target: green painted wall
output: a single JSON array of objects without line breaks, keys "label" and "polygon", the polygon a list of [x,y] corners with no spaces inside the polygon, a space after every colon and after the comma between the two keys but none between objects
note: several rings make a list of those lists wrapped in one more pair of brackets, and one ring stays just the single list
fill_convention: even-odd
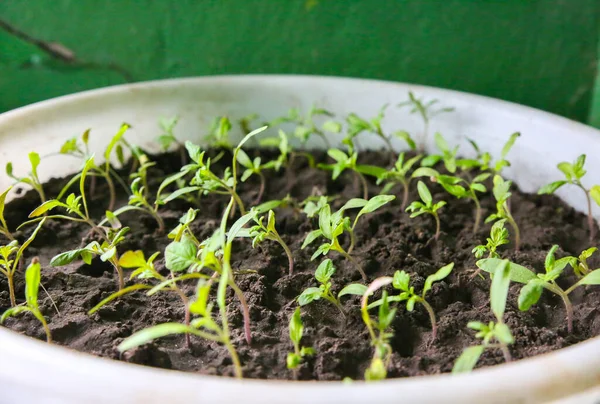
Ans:
[{"label": "green painted wall", "polygon": [[[530,105],[581,120],[589,116],[597,58],[600,5],[599,0],[444,0],[322,0],[308,11],[305,0],[184,0],[175,1],[143,0],[0,0],[0,17],[37,37],[62,43],[75,51],[81,59],[102,63],[116,63],[126,67],[136,81],[172,77],[215,74],[255,73],[294,73],[357,76],[413,82],[474,92]],[[0,32],[0,111],[67,93],[124,82],[123,77],[113,71],[71,67],[49,59],[35,48]],[[42,58],[32,65],[32,55],[38,55]]]}]

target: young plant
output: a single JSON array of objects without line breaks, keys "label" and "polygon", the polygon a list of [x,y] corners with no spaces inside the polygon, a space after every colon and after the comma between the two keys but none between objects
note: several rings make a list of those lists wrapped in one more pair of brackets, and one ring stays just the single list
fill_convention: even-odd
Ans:
[{"label": "young plant", "polygon": [[441,228],[438,210],[447,204],[445,201],[440,201],[434,204],[431,194],[427,186],[420,180],[417,185],[418,192],[422,202],[418,201],[412,202],[406,209],[407,212],[412,212],[410,216],[412,218],[425,214],[429,214],[434,217],[436,224],[436,230],[434,239],[438,241]]},{"label": "young plant", "polygon": [[423,122],[423,129],[421,143],[419,149],[423,152],[427,143],[430,121],[436,116],[442,113],[451,112],[455,109],[451,107],[436,108],[436,104],[440,101],[436,99],[433,99],[426,102],[418,98],[411,92],[408,93],[409,99],[397,105],[400,107],[404,107],[406,106],[410,108],[410,113],[415,113],[419,115]]},{"label": "young plant", "polygon": [[9,317],[15,316],[26,312],[30,313],[41,323],[46,335],[46,339],[48,343],[52,342],[51,332],[45,319],[39,308],[38,299],[38,295],[41,279],[41,266],[37,258],[33,258],[25,273],[25,296],[26,298],[25,305],[14,306],[5,311],[0,318],[0,325]]},{"label": "young plant", "polygon": [[481,171],[491,171],[495,174],[500,174],[503,169],[510,166],[510,162],[506,158],[516,141],[521,135],[518,131],[512,134],[504,145],[501,152],[500,159],[493,164],[491,153],[487,152],[482,152],[478,144],[473,139],[467,139],[477,153],[477,159],[479,163],[478,165]]},{"label": "young plant", "polygon": [[20,266],[23,255],[28,246],[32,243],[45,221],[45,218],[40,221],[35,229],[26,241],[21,246],[16,239],[6,245],[0,246],[0,272],[7,278],[8,284],[11,307],[17,307],[15,292],[14,279],[14,275],[21,266]]},{"label": "young plant", "polygon": [[474,368],[483,352],[488,349],[500,349],[504,356],[506,362],[512,361],[508,346],[514,343],[514,338],[509,328],[503,320],[510,282],[512,279],[512,265],[506,260],[494,259],[495,270],[490,291],[490,300],[492,312],[496,318],[496,322],[491,321],[487,324],[476,321],[472,321],[467,324],[467,327],[476,331],[475,337],[483,341],[480,345],[472,346],[465,349],[455,363],[452,372],[455,374],[469,372]]},{"label": "young plant", "polygon": [[589,265],[587,261],[598,249],[596,247],[592,247],[585,250],[579,255],[577,265],[573,268],[575,273],[577,277],[581,278],[587,275],[591,271]]},{"label": "young plant", "polygon": [[392,144],[391,145],[390,137],[384,133],[382,128],[381,123],[385,115],[385,111],[389,105],[384,105],[381,109],[378,115],[370,120],[366,120],[353,113],[349,114],[346,120],[348,127],[348,135],[350,138],[354,138],[364,131],[373,133],[383,140],[389,152],[391,157],[395,155],[395,151]]},{"label": "young plant", "polygon": [[10,240],[15,240],[14,236],[13,236],[8,227],[4,214],[6,198],[12,188],[11,186],[0,195],[0,233]]},{"label": "young plant", "polygon": [[263,164],[261,158],[257,157],[252,160],[244,151],[240,149],[237,155],[237,162],[245,168],[240,179],[243,183],[253,175],[257,175],[260,181],[260,185],[255,200],[253,201],[253,205],[259,204],[262,199],[265,190],[266,180],[262,171],[273,167],[275,163],[269,162]]},{"label": "young plant", "polygon": [[288,116],[279,118],[271,122],[269,126],[275,126],[284,123],[295,123],[296,125],[294,132],[294,136],[300,140],[304,144],[308,141],[311,136],[316,135],[322,139],[328,149],[331,147],[326,135],[326,132],[335,133],[341,133],[341,125],[336,121],[329,119],[319,126],[314,121],[314,117],[322,117],[331,118],[334,116],[330,111],[313,106],[309,111],[306,116],[302,116],[298,108],[289,109]]},{"label": "young plant", "polygon": [[294,264],[292,252],[288,246],[278,233],[275,226],[275,214],[273,210],[269,210],[266,226],[264,223],[265,216],[259,216],[259,213],[253,209],[248,213],[240,218],[237,222],[232,225],[232,228],[242,227],[251,220],[254,221],[255,225],[249,228],[240,230],[237,234],[238,237],[249,237],[253,239],[252,244],[253,248],[254,248],[265,240],[269,240],[274,241],[280,244],[288,258],[288,271],[289,275],[293,275]]},{"label": "young plant", "polygon": [[214,119],[209,129],[209,132],[206,138],[207,143],[216,148],[220,148],[229,150],[233,150],[233,146],[229,138],[229,134],[231,130],[232,126],[230,121],[228,117],[222,116]]},{"label": "young plant", "polygon": [[584,193],[587,201],[588,215],[589,241],[593,243],[596,231],[592,209],[592,200],[600,207],[600,185],[595,185],[588,189],[580,182],[587,172],[584,168],[586,158],[586,154],[582,154],[576,159],[574,163],[562,162],[557,165],[558,169],[564,174],[565,178],[564,180],[556,181],[545,186],[538,191],[538,194],[552,194],[558,190],[558,189],[567,184],[573,185],[581,189]]},{"label": "young plant", "polygon": [[[589,272],[566,290],[562,289],[556,282],[557,278],[563,273],[566,266],[570,265],[574,268],[578,267],[581,263],[577,258],[569,256],[557,260],[554,256],[558,246],[554,245],[548,253],[545,262],[545,273],[537,274],[533,271],[527,268],[511,262],[510,265],[510,275],[512,281],[524,284],[520,292],[518,300],[518,305],[520,310],[525,311],[538,302],[544,289],[549,291],[560,297],[566,309],[567,327],[569,333],[573,331],[573,307],[569,297],[570,293],[579,287],[585,285],[600,285],[600,268]],[[477,263],[478,267],[487,272],[494,273],[499,260],[497,258],[483,259]]]},{"label": "young plant", "polygon": [[460,163],[456,156],[458,152],[459,146],[455,146],[452,150],[445,139],[440,133],[435,133],[434,139],[437,147],[443,154],[433,154],[427,155],[421,162],[422,167],[432,167],[440,161],[442,161],[447,171],[453,174],[455,173]]},{"label": "young plant", "polygon": [[305,357],[314,355],[315,352],[313,348],[305,347],[300,345],[303,334],[304,328],[301,318],[300,308],[297,307],[290,319],[289,326],[289,335],[295,352],[288,353],[286,361],[287,368],[295,371],[302,362]]},{"label": "young plant", "polygon": [[35,152],[30,152],[28,156],[30,163],[31,169],[27,176],[23,177],[18,177],[14,175],[12,162],[8,162],[6,165],[6,174],[15,181],[15,184],[19,183],[23,183],[28,185],[32,187],[38,194],[42,203],[46,202],[46,198],[42,183],[40,181],[38,174],[38,168],[41,161],[40,155]]},{"label": "young plant", "polygon": [[393,334],[387,330],[391,325],[396,313],[396,309],[390,309],[387,292],[383,290],[381,301],[378,312],[378,319],[374,325],[368,312],[369,305],[368,302],[369,296],[379,289],[389,284],[394,280],[390,277],[381,277],[374,280],[368,287],[361,299],[361,316],[369,332],[371,343],[374,347],[374,354],[369,367],[365,372],[364,376],[366,381],[373,381],[384,380],[387,375],[387,369],[391,361],[392,349],[390,344],[390,340]]},{"label": "young plant", "polygon": [[509,231],[504,227],[506,220],[504,219],[500,219],[493,224],[490,231],[490,237],[487,238],[485,245],[477,245],[472,251],[476,258],[481,259],[487,252],[487,258],[501,258],[497,251],[498,247],[509,243]]},{"label": "young plant", "polygon": [[510,188],[513,182],[504,180],[500,175],[495,175],[493,179],[493,194],[496,200],[496,213],[492,214],[486,218],[485,223],[487,223],[498,220],[505,219],[511,225],[515,238],[515,250],[519,252],[520,246],[520,232],[518,226],[511,213],[509,208],[508,201],[511,195]]},{"label": "young plant", "polygon": [[310,287],[306,289],[298,296],[297,301],[300,306],[304,306],[322,298],[328,301],[337,307],[341,314],[345,319],[345,314],[339,298],[345,294],[340,293],[337,298],[331,290],[332,284],[331,279],[336,270],[331,259],[324,259],[318,267],[315,273],[315,279],[320,283],[319,287]]},{"label": "young plant", "polygon": [[[363,270],[360,266],[350,254],[354,248],[355,242],[355,237],[354,230],[358,222],[359,218],[368,213],[372,213],[395,198],[395,196],[387,195],[379,195],[368,200],[357,198],[350,200],[336,212],[332,213],[329,204],[325,204],[319,211],[319,228],[310,232],[307,236],[301,248],[303,249],[317,239],[322,237],[329,241],[320,245],[311,258],[312,261],[321,255],[327,255],[330,251],[334,251],[340,254],[354,265],[365,281],[367,278]],[[350,237],[350,245],[347,251],[340,245],[339,238],[344,232],[348,232]],[[349,217],[344,216],[345,210],[355,208],[362,208],[358,213],[352,225]]]},{"label": "young plant", "polygon": [[334,164],[319,164],[318,167],[332,172],[332,179],[335,180],[347,169],[352,171],[359,180],[362,186],[362,191],[363,199],[368,199],[368,185],[364,175],[372,176],[377,178],[383,175],[386,171],[385,169],[377,166],[357,164],[358,154],[351,146],[348,154],[338,149],[329,149],[327,153],[335,162]]},{"label": "young plant", "polygon": [[175,116],[171,118],[161,118],[159,121],[159,126],[163,132],[158,138],[158,142],[164,152],[168,150],[175,145],[180,154],[181,162],[182,165],[185,165],[187,160],[186,155],[185,145],[178,140],[174,133],[174,130],[178,122],[179,118],[178,116]]},{"label": "young plant", "polygon": [[[410,285],[410,275],[404,271],[396,271],[393,277],[392,286],[402,292],[398,295],[389,297],[388,302],[406,302],[407,311],[412,312],[416,303],[422,304],[429,316],[432,328],[432,337],[431,342],[435,341],[437,334],[437,324],[435,314],[432,307],[425,298],[428,291],[430,291],[434,283],[445,279],[452,271],[455,263],[451,263],[441,268],[433,274],[427,277],[422,291],[420,295],[415,293],[414,287]],[[376,307],[382,304],[382,300],[371,303],[370,308]]]}]

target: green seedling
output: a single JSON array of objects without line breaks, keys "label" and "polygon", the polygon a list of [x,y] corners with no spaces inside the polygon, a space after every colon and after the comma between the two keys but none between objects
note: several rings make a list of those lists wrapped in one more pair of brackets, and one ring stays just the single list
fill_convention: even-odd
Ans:
[{"label": "green seedling", "polygon": [[332,171],[332,179],[335,180],[346,170],[351,170],[360,181],[362,188],[363,199],[368,199],[368,185],[364,175],[372,176],[377,178],[383,175],[386,171],[385,169],[377,166],[357,164],[358,154],[351,146],[349,153],[348,154],[338,149],[329,149],[327,153],[335,162],[334,164],[319,164],[318,167],[325,170]]},{"label": "green seedling", "polygon": [[238,123],[243,133],[249,133],[253,130],[251,127],[251,123],[259,118],[259,115],[254,113],[245,116],[238,120]]},{"label": "green seedling", "polygon": [[591,270],[587,261],[598,249],[596,247],[592,247],[585,250],[579,255],[577,265],[573,268],[576,275],[581,278],[589,274]]},{"label": "green seedling", "polygon": [[314,355],[315,351],[313,348],[301,346],[300,344],[303,336],[304,328],[301,318],[300,308],[297,307],[290,319],[289,326],[289,335],[295,351],[288,353],[286,361],[288,370],[296,370],[306,356],[310,356]]},{"label": "green seedling", "polygon": [[303,211],[308,218],[312,218],[317,217],[321,209],[326,205],[332,202],[337,198],[328,196],[309,196],[299,205],[303,206]]},{"label": "green seedling", "polygon": [[400,107],[410,107],[410,113],[417,114],[420,116],[423,122],[423,129],[420,149],[422,153],[425,149],[429,131],[429,125],[433,118],[440,114],[454,111],[454,108],[448,107],[436,108],[436,104],[438,104],[439,100],[433,99],[426,102],[418,98],[411,92],[408,93],[409,99],[397,105]]},{"label": "green seedling", "polygon": [[491,171],[495,174],[500,174],[505,167],[509,167],[511,164],[506,158],[516,141],[521,135],[518,131],[512,134],[504,145],[501,152],[500,159],[494,163],[491,154],[488,152],[482,152],[478,144],[473,139],[467,139],[477,153],[478,165],[481,171]]},{"label": "green seedling", "polygon": [[[237,353],[231,341],[227,314],[226,297],[227,287],[233,279],[230,261],[231,257],[231,243],[235,234],[231,238],[225,239],[227,220],[235,203],[232,197],[223,217],[218,235],[215,239],[223,246],[223,253],[217,293],[217,303],[221,320],[221,325],[213,317],[212,310],[213,306],[209,301],[210,291],[214,277],[208,280],[200,279],[197,286],[196,299],[188,306],[192,315],[196,316],[189,325],[178,323],[165,323],[150,327],[137,332],[124,340],[118,347],[119,352],[123,352],[165,336],[177,334],[187,334],[194,335],[207,340],[223,344],[227,349],[234,365],[234,370],[236,378],[242,378],[242,367]],[[189,249],[188,253],[184,258],[192,256],[196,259],[196,254]]]},{"label": "green seedling", "polygon": [[[367,277],[363,270],[353,257],[350,255],[355,244],[355,239],[354,230],[358,222],[359,218],[368,213],[372,213],[395,198],[394,196],[388,195],[379,195],[368,200],[356,198],[349,201],[337,211],[332,214],[329,204],[325,204],[319,211],[319,228],[310,232],[307,236],[301,248],[303,249],[317,239],[322,237],[329,241],[320,245],[311,258],[312,261],[321,255],[326,255],[331,251],[337,252],[353,264],[366,282]],[[340,244],[339,238],[344,232],[348,232],[350,237],[350,245],[347,252]],[[346,209],[361,208],[352,224],[349,217],[344,216]]]},{"label": "green seedling", "polygon": [[390,343],[393,333],[388,331],[395,316],[397,310],[390,308],[387,292],[384,290],[382,294],[381,303],[379,306],[377,322],[373,323],[368,312],[368,302],[369,296],[379,289],[389,284],[394,280],[390,277],[381,277],[374,280],[367,288],[361,299],[361,316],[369,332],[371,343],[374,347],[374,354],[369,367],[365,372],[364,376],[366,381],[373,381],[384,380],[387,375],[387,369],[390,363],[392,354],[392,349]]},{"label": "green seedling", "polygon": [[6,190],[0,194],[0,233],[6,237],[11,241],[15,239],[8,227],[4,214],[7,195],[11,191],[12,187],[10,187]]},{"label": "green seedling", "polygon": [[456,156],[458,152],[459,146],[455,146],[452,150],[444,138],[440,133],[436,133],[434,137],[435,142],[437,147],[443,154],[433,154],[427,155],[421,162],[422,167],[432,167],[438,163],[438,162],[442,161],[447,171],[453,174],[455,173],[459,165],[459,161]]},{"label": "green seedling", "polygon": [[7,278],[8,284],[11,307],[15,307],[17,306],[15,293],[14,276],[20,266],[23,255],[28,246],[32,243],[45,221],[45,218],[40,221],[35,229],[26,241],[21,246],[16,239],[6,245],[0,246],[0,272]]},{"label": "green seedling", "polygon": [[185,145],[176,138],[174,131],[179,119],[178,115],[170,118],[161,118],[159,121],[159,126],[163,133],[158,137],[158,141],[163,151],[167,151],[175,145],[180,154],[181,162],[182,165],[185,165],[187,159],[186,154]]},{"label": "green seedling", "polygon": [[487,191],[487,187],[482,183],[487,180],[491,175],[490,173],[480,173],[471,180],[466,180],[457,176],[439,175],[433,177],[433,181],[438,183],[451,195],[459,199],[466,198],[472,200],[476,207],[475,214],[475,221],[473,229],[473,233],[477,232],[480,225],[482,213],[481,205],[477,193],[480,192],[482,193]]},{"label": "green seedling", "polygon": [[476,258],[481,259],[487,252],[487,258],[501,258],[497,251],[498,247],[509,243],[509,231],[504,227],[506,220],[504,219],[500,219],[493,224],[490,231],[490,237],[487,238],[485,245],[477,245],[472,251]]},{"label": "green seedling", "polygon": [[13,166],[11,161],[6,164],[6,174],[15,181],[15,184],[22,183],[26,184],[32,187],[38,194],[42,203],[46,202],[46,198],[42,183],[40,181],[38,174],[38,168],[41,161],[40,155],[35,152],[30,152],[28,156],[30,163],[31,169],[27,176],[21,177],[16,176],[13,172]]},{"label": "green seedling", "polygon": [[336,306],[344,318],[346,315],[344,311],[340,300],[342,296],[349,295],[357,295],[362,296],[366,290],[366,286],[359,284],[350,284],[343,288],[336,297],[334,293],[331,291],[332,285],[331,279],[336,270],[331,259],[325,259],[318,267],[315,273],[315,279],[319,282],[320,286],[318,287],[310,287],[306,289],[298,296],[297,301],[300,306],[304,306],[322,298]]},{"label": "green seedling", "polygon": [[51,332],[45,319],[39,308],[38,299],[38,295],[41,279],[41,266],[37,258],[33,258],[25,273],[25,296],[26,298],[25,305],[14,306],[5,311],[0,318],[0,325],[8,318],[24,313],[29,312],[41,323],[46,335],[46,339],[48,343],[52,342]]},{"label": "green seedling", "polygon": [[327,132],[332,133],[341,133],[341,125],[337,122],[331,119],[326,120],[321,126],[317,125],[314,121],[315,117],[333,118],[334,115],[329,111],[313,106],[309,111],[306,116],[302,116],[299,109],[294,108],[289,110],[286,117],[277,118],[268,125],[271,126],[277,126],[282,123],[295,123],[296,127],[294,131],[294,136],[300,140],[303,144],[307,142],[311,136],[316,135],[322,139],[328,149],[331,147],[326,134]]},{"label": "green seedling", "polygon": [[238,237],[249,237],[253,239],[252,244],[253,248],[254,248],[265,240],[269,240],[274,241],[281,245],[288,259],[288,271],[289,275],[293,275],[294,263],[293,256],[291,250],[276,230],[275,221],[275,214],[273,210],[269,210],[267,218],[267,224],[264,223],[265,216],[260,216],[258,212],[252,209],[249,213],[241,217],[237,222],[232,225],[232,228],[242,227],[250,221],[254,221],[255,225],[249,228],[241,229],[238,233]]},{"label": "green seedling", "polygon": [[422,202],[418,201],[412,202],[406,209],[407,212],[412,212],[410,216],[412,218],[425,214],[429,214],[434,217],[436,224],[436,230],[434,238],[435,240],[439,239],[441,228],[438,210],[447,204],[445,201],[441,201],[434,203],[430,192],[427,186],[420,180],[417,185],[418,192]]},{"label": "green seedling", "polygon": [[409,149],[413,151],[417,151],[417,147],[416,143],[412,137],[407,131],[401,130],[393,133],[394,136],[402,140],[408,145]]},{"label": "green seedling", "polygon": [[259,177],[260,183],[256,198],[252,204],[255,205],[261,202],[265,190],[266,180],[263,171],[267,169],[274,168],[275,163],[269,162],[263,164],[261,158],[259,157],[252,159],[242,150],[240,149],[237,155],[237,162],[245,169],[242,174],[240,179],[243,183],[253,175],[257,175]]},{"label": "green seedling", "polygon": [[574,163],[562,162],[557,165],[558,169],[564,174],[565,178],[564,180],[556,181],[541,188],[538,192],[538,194],[552,194],[564,185],[569,184],[573,185],[581,189],[584,193],[587,201],[589,237],[590,243],[594,242],[596,232],[592,208],[592,200],[600,207],[600,185],[594,185],[589,189],[584,186],[581,181],[587,172],[584,168],[586,157],[584,153],[576,159]]},{"label": "green seedling", "polygon": [[206,142],[213,147],[231,150],[234,148],[230,140],[229,135],[232,128],[231,122],[228,117],[222,116],[214,119],[209,129],[208,135],[206,137]]},{"label": "green seedling", "polygon": [[[574,268],[578,267],[581,263],[577,258],[569,256],[559,259],[555,259],[555,253],[558,247],[554,245],[547,255],[545,262],[545,273],[537,274],[533,271],[527,268],[511,262],[510,264],[512,281],[524,284],[520,292],[518,300],[518,305],[520,310],[525,311],[538,302],[544,289],[549,291],[560,297],[566,309],[567,328],[569,333],[573,331],[573,307],[569,297],[570,293],[581,286],[588,285],[600,285],[600,268],[589,272],[570,287],[565,290],[558,285],[556,281],[564,271],[566,266],[570,265]],[[498,262],[498,258],[483,259],[477,263],[478,267],[487,272],[494,273]]]},{"label": "green seedling", "polygon": [[405,162],[405,154],[403,151],[399,156],[393,168],[381,174],[377,179],[377,184],[384,182],[386,183],[381,192],[383,194],[387,194],[396,184],[401,184],[403,189],[403,194],[401,206],[401,210],[405,210],[408,203],[409,193],[411,181],[415,178],[425,176],[429,176],[429,177],[437,175],[436,171],[427,167],[422,167],[418,168],[409,176],[409,172],[413,167],[422,157],[422,155],[418,155],[408,159]]},{"label": "green seedling", "polygon": [[[396,271],[393,278],[392,286],[401,291],[400,295],[388,297],[388,302],[406,302],[406,307],[407,311],[412,312],[416,304],[422,304],[429,316],[432,328],[432,337],[431,342],[435,341],[437,334],[437,323],[435,313],[432,307],[425,298],[428,291],[430,291],[434,283],[442,280],[449,276],[454,267],[454,263],[450,263],[426,278],[424,286],[421,295],[415,293],[414,287],[410,285],[410,275],[404,271]],[[383,302],[381,299],[370,304],[369,308],[380,306]]]},{"label": "green seedling", "polygon": [[490,291],[490,300],[492,312],[496,318],[496,322],[491,321],[487,324],[476,321],[472,321],[467,324],[467,327],[476,331],[475,337],[483,341],[480,345],[472,346],[465,349],[455,363],[452,372],[455,374],[469,372],[474,368],[483,352],[488,349],[500,349],[504,356],[506,362],[512,361],[508,346],[514,343],[514,338],[509,328],[503,320],[510,282],[512,279],[512,266],[508,260],[504,260],[494,259],[495,268]]},{"label": "green seedling", "polygon": [[373,133],[383,140],[391,156],[395,156],[395,151],[390,140],[390,136],[385,134],[381,126],[381,123],[385,115],[385,111],[389,105],[384,105],[381,109],[378,115],[370,120],[366,120],[353,113],[349,114],[346,120],[348,128],[348,136],[351,140],[363,132],[368,132]]},{"label": "green seedling", "polygon": [[492,214],[486,218],[485,223],[505,219],[512,227],[515,238],[515,250],[519,252],[520,246],[520,232],[517,224],[510,211],[508,202],[511,195],[510,188],[513,182],[504,180],[501,176],[495,175],[493,179],[493,194],[496,200],[496,213]]},{"label": "green seedling", "polygon": [[72,250],[61,253],[52,258],[49,265],[58,267],[67,265],[78,259],[82,259],[87,265],[91,265],[92,259],[97,256],[104,262],[108,262],[112,265],[118,276],[118,291],[123,290],[125,284],[123,271],[120,264],[120,260],[117,251],[117,246],[125,240],[125,235],[130,230],[127,226],[119,229],[106,229],[105,239],[100,243],[94,240],[82,248]]}]

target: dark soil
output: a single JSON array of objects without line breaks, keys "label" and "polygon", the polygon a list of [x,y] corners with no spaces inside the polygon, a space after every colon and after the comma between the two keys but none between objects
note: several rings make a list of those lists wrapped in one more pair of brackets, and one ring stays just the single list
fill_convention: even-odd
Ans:
[{"label": "dark soil", "polygon": [[[432,345],[429,317],[419,304],[413,313],[400,308],[393,323],[393,358],[388,377],[402,377],[449,372],[465,346],[477,343],[473,331],[466,328],[467,321],[476,320],[487,322],[493,319],[489,306],[489,279],[471,278],[476,263],[471,250],[489,235],[489,224],[472,235],[474,209],[471,201],[451,199],[439,186],[431,185],[434,200],[444,199],[450,203],[441,211],[442,233],[438,242],[433,242],[434,223],[431,217],[423,216],[413,219],[401,211],[398,200],[362,220],[358,226],[355,256],[371,280],[401,269],[411,274],[416,290],[420,290],[426,277],[448,262],[455,262],[455,269],[449,277],[435,285],[428,296],[438,318],[438,338]],[[49,323],[55,343],[95,355],[146,365],[208,374],[233,375],[233,367],[225,347],[193,337],[191,349],[186,348],[183,336],[168,337],[121,355],[115,347],[133,332],[158,323],[183,320],[183,307],[177,295],[163,292],[148,298],[142,291],[122,297],[91,316],[86,315],[88,310],[117,289],[116,275],[109,264],[94,259],[91,266],[79,261],[57,269],[47,264],[55,254],[83,245],[92,239],[88,227],[72,223],[48,221],[26,254],[27,261],[38,255],[43,265],[42,282],[57,305],[58,315],[44,291],[40,292],[41,308]],[[279,232],[293,251],[296,271],[290,276],[287,272],[287,259],[279,245],[268,241],[253,250],[250,241],[239,241],[234,244],[233,263],[235,269],[257,271],[236,278],[250,306],[252,344],[248,345],[243,338],[243,320],[238,301],[230,296],[228,314],[232,328],[233,340],[241,359],[245,378],[290,379],[295,377],[286,367],[286,355],[292,348],[288,334],[289,318],[296,306],[294,299],[304,288],[317,285],[313,275],[319,261],[309,261],[318,243],[303,250],[299,249],[306,234],[317,226],[316,220],[288,209],[279,209],[276,214]],[[345,377],[361,380],[373,354],[366,328],[360,316],[358,297],[344,298],[345,321],[334,306],[322,299],[301,309],[306,332],[302,345],[315,347],[316,354],[300,366],[296,377],[307,380],[339,380]],[[515,308],[519,285],[512,285],[505,319],[517,340],[509,349],[514,359],[529,357],[568,346],[600,334],[600,287],[582,287],[572,294],[575,311],[573,334],[567,332],[564,308],[558,298],[545,291],[539,303],[524,313]],[[514,189],[511,207],[523,235],[520,253],[505,245],[502,256],[542,272],[545,255],[553,244],[559,244],[558,256],[576,255],[589,246],[586,218],[555,197],[526,194]],[[263,201],[282,198],[288,193],[300,200],[316,192],[340,197],[333,203],[336,208],[348,199],[361,196],[359,184],[351,173],[345,173],[336,181],[331,180],[329,173],[309,168],[303,158],[297,158],[293,170],[267,173],[267,188]],[[119,251],[142,249],[147,257],[156,251],[163,251],[169,241],[165,235],[155,235],[156,223],[149,215],[127,214],[120,219],[133,229]],[[198,239],[205,239],[217,228],[228,198],[210,195],[204,198],[197,218],[192,227]],[[10,227],[15,229],[39,203],[36,195],[30,192],[6,207]],[[332,255],[337,271],[333,278],[334,292],[351,282],[362,282],[359,273],[343,258]],[[158,165],[150,171],[154,188],[166,174],[177,171],[180,166],[179,154],[153,156]],[[43,330],[33,317],[23,315],[6,321],[7,328],[43,340]],[[169,229],[175,227],[190,205],[178,199],[160,211]],[[105,184],[98,180],[92,205],[94,216],[100,219],[107,205]],[[256,197],[257,177],[241,185],[242,198],[247,205]],[[504,361],[500,351],[490,350],[483,355],[479,366],[495,365]],[[363,163],[377,164],[389,159],[380,152],[363,152],[360,157]],[[0,277],[0,311],[10,307],[6,280]],[[481,197],[485,217],[494,210],[495,202],[489,192]],[[45,186],[48,195],[55,195],[65,180],[54,180]],[[22,272],[17,275],[17,295],[20,302],[25,298]],[[561,279],[565,286],[572,284],[576,279],[570,268]],[[189,296],[193,296],[195,284],[193,280],[183,286]],[[162,254],[157,261],[157,268],[167,275]],[[16,234],[21,241],[33,230],[29,228]],[[370,180],[370,197],[378,193],[378,187]],[[121,189],[120,206],[126,204],[127,196]],[[590,261],[593,268],[600,267],[599,259]],[[324,154],[316,153],[317,160],[325,160]],[[416,191],[411,190],[411,200],[417,199]]]}]

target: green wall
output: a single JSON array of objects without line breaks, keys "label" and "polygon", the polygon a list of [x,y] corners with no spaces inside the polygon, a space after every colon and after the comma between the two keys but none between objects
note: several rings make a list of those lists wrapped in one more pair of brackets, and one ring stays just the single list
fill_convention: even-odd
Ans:
[{"label": "green wall", "polygon": [[[141,0],[0,0],[0,17],[36,37],[59,42],[74,50],[81,59],[97,63],[115,63],[127,68],[135,81],[198,75],[249,73],[294,73],[356,76],[412,82],[456,89],[488,95],[533,106],[580,120],[588,119],[590,111],[596,67],[600,20],[600,1],[596,0],[476,0],[321,0],[308,10],[305,0],[181,0],[177,1]],[[50,59],[33,47],[0,31],[0,111],[67,93],[125,82],[124,78],[114,71],[70,66]]]}]

